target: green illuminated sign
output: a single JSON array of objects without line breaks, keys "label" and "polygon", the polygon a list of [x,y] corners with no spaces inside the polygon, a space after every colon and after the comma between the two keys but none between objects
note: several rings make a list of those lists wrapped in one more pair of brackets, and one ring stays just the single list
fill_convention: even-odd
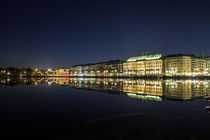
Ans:
[{"label": "green illuminated sign", "polygon": [[144,60],[149,60],[160,59],[162,56],[162,54],[157,54],[153,55],[147,55],[143,56],[131,57],[127,60],[128,62],[131,61]]}]

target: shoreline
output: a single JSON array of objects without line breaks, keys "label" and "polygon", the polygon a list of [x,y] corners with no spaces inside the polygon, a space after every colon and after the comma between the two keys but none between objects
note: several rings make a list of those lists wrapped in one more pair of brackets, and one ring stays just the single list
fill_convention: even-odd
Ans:
[{"label": "shoreline", "polygon": [[164,79],[162,80],[169,79],[173,79],[180,80],[185,79],[183,80],[188,79],[199,79],[210,80],[210,76],[193,76],[195,77],[189,76],[24,76],[20,77],[19,75],[11,75],[9,76],[5,75],[7,76],[3,75],[5,76],[0,75],[0,78],[105,78],[122,79]]}]

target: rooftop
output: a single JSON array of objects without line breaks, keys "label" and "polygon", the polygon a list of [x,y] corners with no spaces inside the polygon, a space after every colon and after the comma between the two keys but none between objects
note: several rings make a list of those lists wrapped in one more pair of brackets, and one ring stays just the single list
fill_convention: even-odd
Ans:
[{"label": "rooftop", "polygon": [[173,55],[168,55],[165,57],[177,57],[184,56],[197,57],[195,55],[191,54],[171,54]]},{"label": "rooftop", "polygon": [[139,56],[127,58],[129,59],[127,60],[128,62],[131,61],[146,60],[150,60],[159,59],[164,56],[161,54],[153,54],[155,55],[151,55]]}]

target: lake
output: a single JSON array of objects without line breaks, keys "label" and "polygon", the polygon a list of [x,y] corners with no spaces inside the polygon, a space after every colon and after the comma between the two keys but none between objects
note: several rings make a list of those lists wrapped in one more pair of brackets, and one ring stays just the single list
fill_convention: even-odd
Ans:
[{"label": "lake", "polygon": [[136,140],[143,139],[167,139],[174,140],[187,139],[191,140],[204,139],[209,139],[210,129],[210,114],[204,108],[210,104],[204,97],[210,95],[210,84],[209,80],[178,80],[168,79],[164,80],[134,79],[93,78],[25,78],[21,79],[13,78],[0,78],[0,124],[1,129],[0,133],[0,137],[31,139],[63,139],[61,140],[78,139],[102,140],[113,139],[117,140],[132,139]]}]

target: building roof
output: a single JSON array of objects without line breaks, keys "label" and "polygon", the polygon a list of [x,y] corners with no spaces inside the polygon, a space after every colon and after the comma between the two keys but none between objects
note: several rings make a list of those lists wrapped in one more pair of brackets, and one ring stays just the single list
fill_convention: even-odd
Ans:
[{"label": "building roof", "polygon": [[71,66],[72,67],[81,66],[85,66],[96,65],[103,64],[101,65],[105,64],[104,65],[116,64],[120,64],[124,61],[120,60],[112,60],[108,61],[95,63],[81,64],[79,64]]},{"label": "building roof", "polygon": [[191,54],[173,54],[171,55],[167,55],[166,58],[169,57],[179,57],[184,56],[197,57],[195,55]]},{"label": "building roof", "polygon": [[146,60],[150,60],[159,59],[163,57],[163,55],[161,54],[155,54],[153,55],[149,55],[141,56],[131,57],[127,59],[128,62],[131,61]]},{"label": "building roof", "polygon": [[108,61],[107,60],[106,65],[116,64],[120,64],[124,61],[120,60],[110,60],[112,61]]}]

